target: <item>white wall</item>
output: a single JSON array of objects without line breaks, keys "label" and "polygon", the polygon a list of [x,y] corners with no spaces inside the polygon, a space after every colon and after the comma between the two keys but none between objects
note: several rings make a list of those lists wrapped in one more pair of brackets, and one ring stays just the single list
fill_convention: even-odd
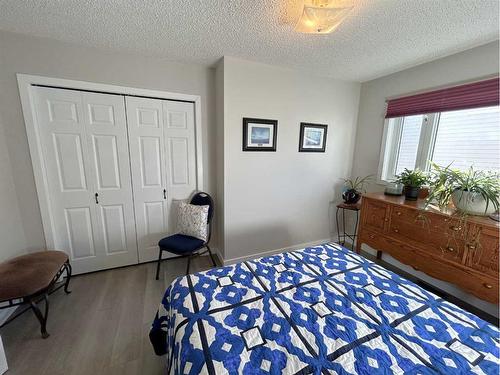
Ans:
[{"label": "white wall", "polygon": [[[350,175],[355,133],[360,84],[341,81],[309,75],[282,68],[225,57],[223,69],[224,81],[224,136],[223,179],[217,181],[224,184],[224,245],[225,261],[229,262],[256,254],[329,238],[332,234],[331,214],[333,205],[331,201],[338,197],[338,187],[343,183],[339,178]],[[277,152],[242,152],[242,120],[243,116],[278,120]],[[300,122],[307,122],[328,124],[328,139],[325,153],[298,153]]]},{"label": "white wall", "polygon": [[[384,121],[385,102],[387,98],[477,79],[499,74],[499,42],[497,41],[409,69],[362,84],[359,108],[357,132],[352,174],[354,176],[360,175],[377,174]],[[431,278],[404,265],[389,256],[384,255],[383,259],[410,273],[415,275],[480,308],[498,317],[498,306],[485,302],[470,295],[450,284]],[[369,190],[384,190],[382,185],[372,185]]]},{"label": "white wall", "polygon": [[105,52],[96,49],[86,48],[47,39],[35,38],[0,31],[0,222],[0,261],[25,252],[44,248],[45,242],[26,134],[15,73],[22,73],[135,87],[200,95],[202,100],[202,110],[205,187],[211,193],[215,193],[215,151],[213,145],[215,141],[214,80],[215,70],[195,65],[174,63],[163,60],[131,55]]}]

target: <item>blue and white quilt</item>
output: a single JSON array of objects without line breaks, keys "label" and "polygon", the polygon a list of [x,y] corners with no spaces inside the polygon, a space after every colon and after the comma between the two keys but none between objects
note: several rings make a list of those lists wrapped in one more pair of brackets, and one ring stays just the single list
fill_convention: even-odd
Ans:
[{"label": "blue and white quilt", "polygon": [[331,243],[262,258],[177,278],[167,290],[153,325],[150,335],[156,354],[167,354],[167,372],[174,374],[352,374],[499,374],[499,330],[494,326],[423,289],[411,282],[336,244]]}]

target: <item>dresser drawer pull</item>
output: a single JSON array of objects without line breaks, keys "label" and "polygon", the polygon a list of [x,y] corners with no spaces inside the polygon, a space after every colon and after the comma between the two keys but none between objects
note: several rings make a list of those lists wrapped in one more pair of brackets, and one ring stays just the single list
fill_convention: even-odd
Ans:
[{"label": "dresser drawer pull", "polygon": [[400,211],[398,211],[396,212],[397,216],[401,216],[402,214],[402,212]]},{"label": "dresser drawer pull", "polygon": [[467,247],[472,250],[475,250],[476,249],[476,245],[472,244],[468,244]]},{"label": "dresser drawer pull", "polygon": [[492,289],[494,287],[492,285],[487,283],[483,283],[483,286],[488,289]]},{"label": "dresser drawer pull", "polygon": [[395,233],[399,233],[399,229],[398,228],[394,228],[394,231]]},{"label": "dresser drawer pull", "polygon": [[453,247],[449,246],[445,249],[450,252],[454,252],[455,250]]},{"label": "dresser drawer pull", "polygon": [[389,220],[390,219],[386,218],[385,217],[384,222],[388,222]]},{"label": "dresser drawer pull", "polygon": [[450,229],[454,231],[460,231],[462,228],[459,226],[451,226]]}]

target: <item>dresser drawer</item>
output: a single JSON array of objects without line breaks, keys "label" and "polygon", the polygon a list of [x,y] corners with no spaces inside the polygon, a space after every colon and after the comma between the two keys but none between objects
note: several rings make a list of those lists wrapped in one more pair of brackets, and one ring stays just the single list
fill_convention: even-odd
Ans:
[{"label": "dresser drawer", "polygon": [[411,223],[401,220],[397,221],[392,221],[387,235],[392,237],[401,241],[409,241],[411,245],[431,254],[432,256],[436,256],[442,258],[459,263],[464,262],[465,242],[457,236],[452,236],[446,233],[430,230],[428,226],[419,221]]},{"label": "dresser drawer", "polygon": [[477,241],[470,240],[467,245],[468,252],[467,261],[467,265],[477,270],[494,277],[498,278],[499,272],[499,234],[497,230],[479,226],[471,225],[470,235],[472,238],[475,233],[478,233]]},{"label": "dresser drawer", "polygon": [[374,200],[368,199],[363,199],[362,204],[361,218],[362,222],[362,226],[377,231],[383,232],[385,229],[389,220],[389,210],[390,206],[382,202]]},{"label": "dresser drawer", "polygon": [[400,206],[394,206],[391,211],[391,221],[401,221],[414,222],[418,219],[421,212],[417,210]]},{"label": "dresser drawer", "polygon": [[435,278],[456,284],[456,285],[480,298],[493,303],[498,303],[499,299],[499,283],[498,278],[492,277],[462,266],[457,264],[456,266],[449,262],[439,261],[438,257],[411,245],[409,241],[392,238],[387,235],[380,234],[372,231],[363,230],[359,240],[377,250],[382,250],[394,258],[418,271],[424,272]]}]

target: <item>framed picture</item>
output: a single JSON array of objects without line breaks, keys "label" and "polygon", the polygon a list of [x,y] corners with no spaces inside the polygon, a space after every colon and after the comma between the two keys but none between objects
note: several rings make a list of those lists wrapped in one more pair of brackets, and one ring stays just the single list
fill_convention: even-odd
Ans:
[{"label": "framed picture", "polygon": [[299,152],[325,152],[326,147],[327,133],[327,125],[320,124],[304,123],[300,123]]},{"label": "framed picture", "polygon": [[243,118],[243,151],[276,151],[277,127],[278,121],[276,120],[248,118]]}]

